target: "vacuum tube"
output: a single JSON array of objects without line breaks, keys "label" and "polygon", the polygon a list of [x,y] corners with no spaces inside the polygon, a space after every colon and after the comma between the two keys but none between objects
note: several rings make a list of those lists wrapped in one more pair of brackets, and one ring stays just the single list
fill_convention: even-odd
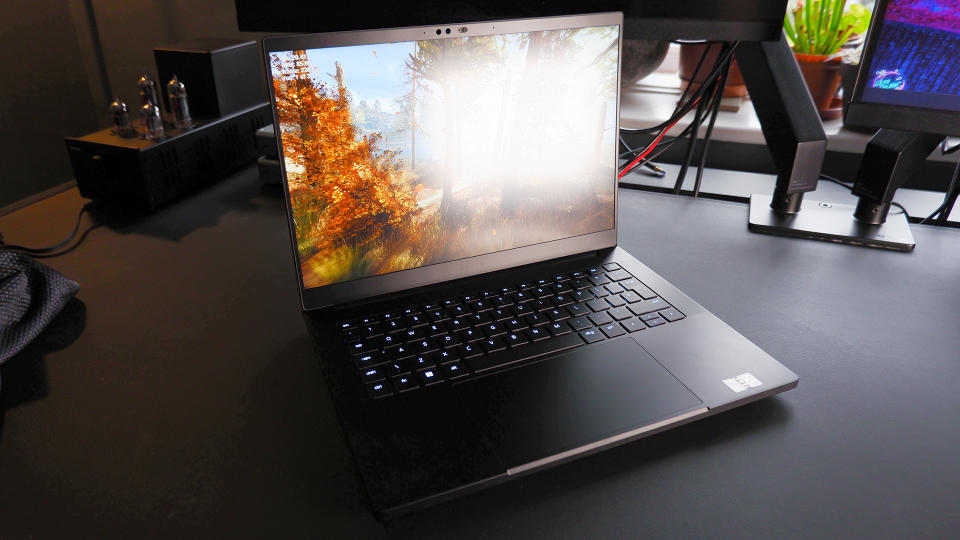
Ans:
[{"label": "vacuum tube", "polygon": [[140,109],[144,125],[144,138],[151,140],[158,140],[164,138],[164,131],[162,119],[160,113],[159,107],[151,103],[144,103]]},{"label": "vacuum tube", "polygon": [[139,90],[142,105],[148,103],[157,106],[159,106],[158,96],[157,95],[155,82],[143,73],[137,83]]},{"label": "vacuum tube", "polygon": [[117,96],[114,101],[109,105],[109,109],[113,126],[112,133],[119,136],[127,138],[134,136],[136,132],[131,123],[128,106]]},{"label": "vacuum tube", "polygon": [[185,86],[174,74],[173,77],[166,85],[167,95],[169,100],[170,108],[174,116],[174,123],[177,128],[184,129],[188,129],[193,126],[189,108]]}]

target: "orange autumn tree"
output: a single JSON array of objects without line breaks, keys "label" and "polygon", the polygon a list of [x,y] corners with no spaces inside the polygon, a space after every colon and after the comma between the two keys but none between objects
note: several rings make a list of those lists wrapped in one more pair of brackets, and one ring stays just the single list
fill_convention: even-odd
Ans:
[{"label": "orange autumn tree", "polygon": [[288,175],[292,207],[298,235],[301,260],[306,259],[318,252],[346,245],[363,249],[387,236],[409,230],[418,209],[414,193],[395,151],[379,149],[380,133],[359,136],[359,130],[351,116],[349,98],[340,64],[335,64],[337,87],[335,91],[312,79],[309,74],[310,65],[304,51],[295,51],[285,59],[274,55],[274,87],[284,153],[290,164]]}]

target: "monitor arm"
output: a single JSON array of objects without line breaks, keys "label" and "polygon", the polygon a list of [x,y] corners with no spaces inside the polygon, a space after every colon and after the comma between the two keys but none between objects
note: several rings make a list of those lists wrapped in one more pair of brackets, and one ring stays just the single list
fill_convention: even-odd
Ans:
[{"label": "monitor arm", "polygon": [[770,206],[776,214],[796,214],[800,209],[804,193],[816,189],[826,151],[827,140],[821,121],[794,56],[782,34],[780,40],[773,42],[743,42],[737,47],[736,58],[761,125],[762,131],[777,170],[776,186]]}]

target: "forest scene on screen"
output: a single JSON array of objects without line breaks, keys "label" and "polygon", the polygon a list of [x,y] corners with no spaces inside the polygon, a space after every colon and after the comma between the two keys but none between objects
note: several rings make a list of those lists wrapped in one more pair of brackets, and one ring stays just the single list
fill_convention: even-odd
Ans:
[{"label": "forest scene on screen", "polygon": [[884,90],[902,90],[960,96],[960,64],[956,60],[960,55],[960,0],[889,0],[872,65],[873,77],[868,82],[869,87]]},{"label": "forest scene on screen", "polygon": [[515,248],[610,229],[614,224],[618,28],[613,26],[271,53],[271,66],[292,214],[304,286],[308,288]]}]

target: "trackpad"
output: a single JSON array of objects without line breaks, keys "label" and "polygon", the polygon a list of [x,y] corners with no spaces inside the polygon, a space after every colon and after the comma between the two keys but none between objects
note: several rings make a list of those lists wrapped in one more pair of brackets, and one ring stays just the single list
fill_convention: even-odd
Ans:
[{"label": "trackpad", "polygon": [[699,407],[703,403],[632,339],[626,338],[604,344],[578,348],[564,355],[533,365],[464,383],[455,389],[472,418],[509,469],[630,431]]}]

